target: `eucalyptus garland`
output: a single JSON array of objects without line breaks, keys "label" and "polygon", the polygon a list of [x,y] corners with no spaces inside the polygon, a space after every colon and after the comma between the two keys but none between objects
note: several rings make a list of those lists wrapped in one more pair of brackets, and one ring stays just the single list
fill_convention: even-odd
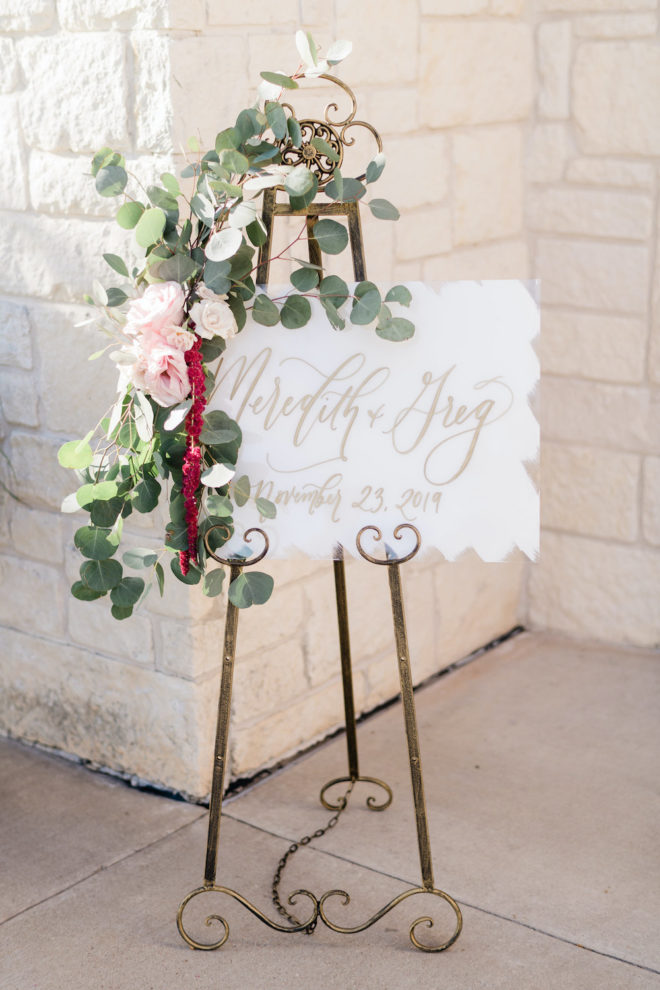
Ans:
[{"label": "eucalyptus garland", "polygon": [[[252,498],[250,480],[235,471],[242,438],[239,425],[221,410],[206,411],[221,355],[244,326],[249,312],[254,323],[297,330],[310,321],[312,296],[320,301],[332,331],[342,331],[348,322],[373,328],[383,338],[402,341],[414,333],[413,323],[392,313],[389,303],[410,304],[410,294],[404,286],[394,286],[383,300],[375,284],[362,280],[351,291],[345,281],[296,256],[306,236],[305,227],[279,257],[294,259],[290,290],[275,299],[255,287],[256,253],[267,237],[260,215],[260,198],[266,189],[283,188],[293,209],[305,209],[319,192],[318,176],[304,165],[285,165],[286,151],[303,147],[302,127],[281,97],[298,87],[300,79],[320,76],[351,52],[350,42],[338,41],[322,56],[310,34],[301,31],[295,36],[301,62],[291,75],[263,71],[255,104],[239,113],[234,125],[218,133],[213,149],[202,152],[197,139],[190,139],[188,160],[179,177],[167,172],[145,190],[131,174],[123,154],[104,147],[93,156],[91,171],[99,195],[121,199],[116,215],[117,224],[132,233],[145,258],[131,270],[122,257],[108,252],[102,256],[121,281],[105,286],[96,281],[86,302],[99,308],[94,321],[111,339],[104,351],[117,365],[119,376],[117,398],[93,430],[59,448],[59,464],[76,472],[80,487],[63,501],[63,512],[87,511],[90,522],[76,530],[74,541],[84,560],[71,594],[85,602],[108,596],[114,618],[128,618],[155,584],[162,596],[167,569],[186,585],[201,584],[209,597],[221,593],[225,571],[208,556],[204,536],[216,553],[234,533],[236,512]],[[323,155],[335,171],[322,191],[331,201],[357,200],[379,219],[396,220],[399,212],[386,200],[370,198],[370,188],[386,166],[382,152],[366,168],[365,181],[341,176],[335,149],[316,136],[310,142],[316,155]],[[161,549],[131,548],[119,555],[124,521],[134,513],[152,513],[165,502],[169,516]],[[229,599],[240,609],[267,601],[273,589],[272,577],[252,570],[241,573],[228,588]],[[313,233],[324,255],[339,255],[349,243],[346,227],[329,217],[317,221]],[[265,498],[255,498],[261,518],[274,518],[277,507]]]}]

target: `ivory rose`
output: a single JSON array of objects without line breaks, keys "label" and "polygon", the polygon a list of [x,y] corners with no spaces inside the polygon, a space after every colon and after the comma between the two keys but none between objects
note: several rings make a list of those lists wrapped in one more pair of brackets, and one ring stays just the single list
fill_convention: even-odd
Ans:
[{"label": "ivory rose", "polygon": [[163,407],[167,407],[177,404],[185,399],[190,391],[190,384],[187,365],[183,351],[166,343],[158,334],[144,336],[140,346],[136,347],[137,359],[134,364],[128,367],[128,373],[135,385],[150,395],[157,404]]},{"label": "ivory rose", "polygon": [[205,288],[198,294],[202,295],[201,301],[195,303],[190,310],[191,320],[195,323],[198,336],[208,339],[219,336],[226,340],[230,339],[238,333],[238,329],[235,318],[229,305],[222,297],[213,294]]},{"label": "ivory rose", "polygon": [[172,324],[164,326],[160,331],[158,335],[170,346],[176,349],[184,352],[190,349],[193,345],[196,339],[194,334],[185,329],[181,326]]},{"label": "ivory rose", "polygon": [[173,281],[149,285],[143,295],[131,303],[127,312],[127,322],[124,329],[127,334],[134,336],[140,333],[157,332],[166,326],[181,325],[184,313],[184,293],[180,283]]}]

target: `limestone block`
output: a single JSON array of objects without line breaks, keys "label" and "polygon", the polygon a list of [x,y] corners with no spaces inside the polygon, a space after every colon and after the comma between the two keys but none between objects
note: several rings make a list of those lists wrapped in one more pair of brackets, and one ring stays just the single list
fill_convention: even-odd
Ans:
[{"label": "limestone block", "polygon": [[64,588],[61,571],[44,563],[27,560],[19,556],[1,555],[0,560],[0,624],[7,627],[27,631],[37,635],[63,636],[65,631],[64,612]]},{"label": "limestone block", "polygon": [[516,235],[522,228],[522,143],[520,130],[513,125],[500,128],[474,131],[453,137],[454,183],[454,240],[457,245],[470,244]]},{"label": "limestone block", "polygon": [[660,116],[656,111],[655,101],[649,98],[649,94],[660,91],[660,47],[654,42],[615,41],[611,42],[585,42],[578,47],[573,76],[573,104],[579,145],[586,152],[660,155]]},{"label": "limestone block", "polygon": [[310,25],[325,25],[327,21],[328,8],[325,0],[301,0],[300,5],[300,23],[308,27]]},{"label": "limestone block", "polygon": [[[233,708],[237,722],[256,719],[272,713],[285,711],[308,692],[309,684],[305,676],[303,651],[300,640],[292,639],[275,647],[254,653],[247,657],[241,656],[237,658],[233,689]],[[257,617],[250,616],[254,621],[258,621]]]},{"label": "limestone block", "polygon": [[393,57],[395,60],[397,85],[417,81],[418,37],[418,20],[416,8],[407,7],[404,14],[399,0],[362,0],[358,5],[351,0],[338,0],[335,4],[335,37],[353,39],[353,51],[342,73],[353,88],[365,84],[391,84]]},{"label": "limestone block", "polygon": [[[287,23],[298,28],[299,13],[297,0],[282,0],[276,5],[269,0],[246,0],[238,5],[230,0],[208,0],[208,26],[225,27],[243,25],[253,26],[262,25],[275,25],[280,27]],[[292,40],[292,58],[296,56]]]},{"label": "limestone block", "polygon": [[21,64],[27,83],[20,100],[22,126],[25,140],[31,147],[54,151],[95,151],[102,146],[125,147],[129,142],[127,107],[130,103],[126,78],[124,42],[120,35],[112,33],[83,35],[60,34],[55,45],[51,37],[24,38],[17,45]]},{"label": "limestone block", "polygon": [[10,523],[11,539],[16,552],[38,561],[56,564],[62,563],[64,558],[64,538],[63,521],[59,513],[38,511],[21,504],[15,504]]},{"label": "limestone block", "polygon": [[638,14],[634,15],[589,16],[576,18],[575,23],[575,34],[580,37],[590,37],[606,39],[610,38],[617,39],[641,37],[652,35],[656,33],[658,27],[656,14]]},{"label": "limestone block", "polygon": [[525,0],[490,0],[489,9],[490,13],[497,15],[501,15],[514,16],[522,13],[524,8]]},{"label": "limestone block", "polygon": [[636,540],[639,528],[637,507],[639,494],[640,456],[590,447],[547,442],[542,449],[541,480],[542,502],[542,524],[546,527],[582,534],[632,542]]},{"label": "limestone block", "polygon": [[[17,503],[4,489],[0,487],[0,547],[11,548],[11,521],[14,509]],[[0,476],[6,483],[12,479],[6,477],[6,473]]]},{"label": "limestone block", "polygon": [[530,28],[525,24],[498,22],[473,23],[466,21],[439,21],[426,24],[421,39],[421,120],[430,127],[439,127],[523,119],[528,114],[532,99],[532,48]]},{"label": "limestone block", "polygon": [[538,29],[538,64],[540,81],[538,100],[539,113],[542,117],[553,119],[567,119],[570,112],[570,72],[571,50],[571,25],[569,21],[554,21],[541,24]]},{"label": "limestone block", "polygon": [[33,209],[41,213],[66,214],[81,214],[89,216],[114,216],[121,201],[113,198],[102,198],[96,191],[94,183],[90,176],[90,161],[85,157],[57,155],[47,152],[32,150],[29,157],[29,177],[30,197]]},{"label": "limestone block", "polygon": [[55,0],[3,0],[3,4],[0,10],[0,31],[7,32],[19,32],[40,31],[51,27],[55,19]]},{"label": "limestone block", "polygon": [[[418,93],[416,87],[395,87],[379,86],[359,93],[359,115],[374,125],[383,137],[390,135],[395,136],[415,131],[418,127],[419,107]],[[387,157],[389,141],[386,141],[384,150]]]},{"label": "limestone block", "polygon": [[660,585],[660,555],[655,551],[607,543],[583,537],[546,533],[542,542],[540,562],[532,566],[530,589],[530,618],[533,628],[549,628],[583,638],[647,647],[657,647],[660,641],[660,613],[657,607],[657,589]]},{"label": "limestone block", "polygon": [[340,682],[338,678],[334,683],[325,686],[314,692],[310,692],[285,710],[274,714],[251,724],[236,724],[232,736],[232,775],[249,773],[293,754],[303,745],[307,745],[322,738],[343,722],[343,705]]},{"label": "limestone block", "polygon": [[18,62],[13,39],[3,36],[0,40],[0,93],[7,93],[12,91],[16,87],[18,80]]},{"label": "limestone block", "polygon": [[[189,586],[179,581],[171,571],[172,553],[164,552],[161,562],[165,572],[164,593],[162,599],[156,587],[145,602],[145,611],[157,617],[153,624],[157,627],[161,618],[170,618],[186,622],[193,620],[206,622],[224,617],[224,598],[209,598],[202,593],[201,585]],[[151,547],[161,550],[163,545],[164,528],[156,530],[155,534],[131,539],[131,546]]]},{"label": "limestone block", "polygon": [[206,5],[205,0],[170,0],[169,7],[169,29],[174,30],[182,30],[197,31],[203,29],[206,23]]},{"label": "limestone block", "polygon": [[566,126],[560,123],[538,123],[533,130],[530,138],[525,165],[526,174],[532,181],[538,183],[554,182],[562,179],[571,148],[570,138]]},{"label": "limestone block", "polygon": [[395,274],[396,280],[401,282],[412,281],[418,281],[422,280],[422,274],[423,266],[422,259],[403,262],[397,260]]},{"label": "limestone block", "polygon": [[[651,336],[649,349],[648,372],[650,380],[656,383],[660,383],[660,251],[656,243],[655,262],[653,277],[652,298],[651,329]],[[660,244],[660,229],[657,235]]]},{"label": "limestone block", "polygon": [[479,13],[487,10],[488,6],[488,0],[421,0],[421,11],[422,15],[435,15],[440,16],[457,15],[464,16],[475,13]]},{"label": "limestone block", "polygon": [[69,595],[68,600],[69,634],[75,643],[92,648],[95,652],[116,657],[127,663],[133,663],[149,667],[154,667],[153,640],[150,621],[144,613],[138,612],[128,619],[119,621],[111,615],[109,597],[95,602],[81,602]]},{"label": "limestone block", "polygon": [[584,189],[553,188],[535,192],[529,197],[528,220],[532,227],[539,230],[632,240],[645,240],[650,236],[652,219],[652,199],[645,194],[633,192],[614,192]]},{"label": "limestone block", "polygon": [[590,157],[572,159],[566,171],[566,178],[570,182],[619,186],[628,188],[649,189],[653,187],[653,165],[643,162]]},{"label": "limestone block", "polygon": [[92,31],[123,30],[168,27],[168,0],[103,0],[102,5],[95,0],[58,0],[58,13],[61,26],[68,31]]},{"label": "limestone block", "polygon": [[660,546],[660,457],[648,457],[644,459],[643,479],[642,527],[645,540],[655,546]]},{"label": "limestone block", "polygon": [[468,551],[455,561],[442,563],[434,572],[437,618],[437,640],[435,669],[441,669],[491,642],[517,625],[520,620],[519,609],[520,598],[528,561],[521,553],[516,552],[506,561],[495,563],[485,563],[474,552]]},{"label": "limestone block", "polygon": [[451,250],[451,215],[449,207],[430,207],[418,212],[404,214],[395,226],[395,244],[397,260],[406,260],[428,257]]},{"label": "limestone block", "polygon": [[0,405],[5,419],[10,423],[31,426],[38,426],[37,394],[32,376],[17,370],[0,370]]},{"label": "limestone block", "polygon": [[152,782],[202,796],[208,788],[208,750],[201,744],[210,714],[202,688],[190,682],[141,667],[122,663],[70,645],[7,631],[3,643],[4,662],[0,674],[3,680],[0,704],[0,723],[12,734],[78,755],[99,765],[134,774]]},{"label": "limestone block", "polygon": [[[362,228],[368,277],[374,280],[385,282],[394,279],[394,245],[397,232],[401,220],[393,222],[379,219],[372,217],[368,210],[362,210]],[[354,277],[349,251],[345,251],[341,262],[345,267],[344,277],[351,281]],[[335,263],[333,259],[332,266],[334,272]]]},{"label": "limestone block", "polygon": [[[389,139],[384,147],[387,163],[382,175],[373,187],[373,195],[391,200],[400,210],[443,202],[448,192],[450,164],[449,159],[449,145],[446,137],[440,133]],[[424,167],[418,172],[414,164],[424,163]]]},{"label": "limestone block", "polygon": [[[209,618],[202,622],[168,619],[157,617],[152,622],[155,639],[154,651],[156,668],[174,676],[194,680],[213,677],[218,674],[221,666],[224,631],[224,620]],[[219,676],[214,681],[219,688]],[[151,594],[158,594],[154,589]]]},{"label": "limestone block", "polygon": [[508,241],[503,243],[476,247],[454,252],[447,256],[430,259],[424,262],[423,275],[425,280],[436,281],[470,279],[527,278],[529,270],[528,246],[522,241]]},{"label": "limestone block", "polygon": [[3,122],[3,140],[0,144],[0,209],[25,210],[28,205],[26,173],[17,102],[15,96],[0,96],[0,118]]},{"label": "limestone block", "polygon": [[83,294],[89,292],[94,278],[99,279],[104,285],[117,284],[121,278],[110,271],[102,256],[103,252],[115,253],[124,257],[129,267],[136,263],[139,249],[133,246],[123,230],[113,222],[88,219],[65,219],[27,213],[21,214],[5,212],[0,223],[0,253],[6,261],[0,272],[0,291],[64,301],[82,300]]},{"label": "limestone block", "polygon": [[0,300],[0,324],[3,328],[3,333],[0,334],[0,365],[6,365],[26,369],[32,369],[32,355],[30,333],[30,326],[27,307],[7,300]]},{"label": "limestone block", "polygon": [[136,129],[136,142],[138,148],[151,151],[169,151],[172,147],[172,101],[170,89],[170,39],[151,31],[133,32],[130,39],[133,53]]},{"label": "limestone block", "polygon": [[[272,648],[284,641],[288,642],[302,638],[302,630],[305,620],[305,604],[302,584],[298,582],[282,587],[276,585],[269,602],[242,613],[238,638],[238,648],[241,658],[261,650],[266,663]],[[264,560],[256,569],[271,574],[276,580],[276,574],[270,562]],[[229,586],[225,583],[225,591]]]},{"label": "limestone block", "polygon": [[637,383],[643,379],[647,336],[647,327],[643,320],[630,317],[622,317],[571,311],[546,307],[543,312],[540,342],[541,364],[543,371],[557,374],[622,383]]},{"label": "limestone block", "polygon": [[581,444],[594,444],[634,452],[644,453],[660,451],[660,432],[657,427],[658,419],[657,398],[648,388],[583,381],[547,376],[542,381],[541,429],[546,438]]},{"label": "limestone block", "polygon": [[552,304],[626,313],[645,314],[647,305],[649,257],[646,247],[636,245],[573,241],[557,238],[552,240],[540,238],[537,243],[535,275],[543,280],[543,301]]},{"label": "limestone block", "polygon": [[60,467],[57,461],[57,453],[62,441],[16,430],[11,435],[8,454],[13,468],[13,489],[27,504],[59,510],[63,499],[72,490],[71,473]]},{"label": "limestone block", "polygon": [[[80,320],[80,311],[67,307],[36,306],[31,310],[35,338],[40,355],[39,390],[44,422],[50,431],[82,436],[99,421],[113,402],[116,394],[117,373],[115,364],[106,356],[92,362],[87,361],[90,354],[107,345],[107,337],[91,327],[76,328],[75,324]],[[84,374],[84,387],[73,387],[74,381],[79,381]]]},{"label": "limestone block", "polygon": [[[204,35],[200,37],[179,37],[172,40],[170,48],[171,79],[177,81],[171,86],[173,131],[173,145],[186,147],[193,128],[203,147],[213,147],[218,132],[233,123],[239,111],[253,99],[258,80],[249,80],[247,72],[247,40],[244,35],[232,37],[231,44],[223,45],[216,37]],[[204,88],[199,87],[199,79],[204,79]],[[209,93],[213,93],[213,99],[208,98]],[[222,57],[218,54],[222,45]]]}]

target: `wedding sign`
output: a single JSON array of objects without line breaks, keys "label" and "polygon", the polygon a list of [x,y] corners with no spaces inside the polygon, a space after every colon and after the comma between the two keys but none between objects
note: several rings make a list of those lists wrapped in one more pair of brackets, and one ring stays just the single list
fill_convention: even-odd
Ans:
[{"label": "wedding sign", "polygon": [[[538,458],[539,428],[528,401],[538,382],[539,364],[531,344],[540,326],[533,285],[514,280],[438,284],[408,283],[413,299],[409,307],[392,306],[416,325],[413,337],[396,344],[378,337],[372,329],[348,324],[343,331],[330,332],[319,302],[313,299],[310,323],[300,330],[264,326],[250,320],[241,334],[232,340],[220,362],[211,408],[221,408],[239,423],[243,437],[235,476],[248,475],[252,495],[275,503],[278,515],[264,523],[255,500],[244,507],[244,524],[264,526],[270,537],[272,558],[302,553],[315,557],[330,557],[337,542],[354,554],[356,533],[365,525],[377,524],[390,544],[392,531],[402,522],[414,523],[422,535],[422,550],[436,547],[450,560],[472,547],[486,561],[503,560],[516,546],[532,559],[538,553],[539,497],[525,467]],[[237,551],[241,542],[238,532],[224,552]]]}]

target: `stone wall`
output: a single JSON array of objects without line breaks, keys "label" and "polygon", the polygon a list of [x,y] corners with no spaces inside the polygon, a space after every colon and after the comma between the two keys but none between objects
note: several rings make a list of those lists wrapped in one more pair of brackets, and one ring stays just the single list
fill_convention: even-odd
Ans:
[{"label": "stone wall", "polygon": [[656,0],[537,0],[535,33],[538,91],[531,123],[526,221],[534,274],[542,279],[542,365],[545,373],[542,394],[542,520],[544,529],[540,562],[530,569],[529,618],[534,627],[558,629],[569,634],[643,646],[660,645],[660,302],[657,189],[660,148],[660,51]]},{"label": "stone wall", "polygon": [[[3,446],[14,469],[0,468],[21,501],[4,498],[0,515],[0,614],[3,644],[0,724],[6,732],[81,756],[91,762],[198,795],[208,790],[211,737],[217,696],[222,606],[171,581],[163,601],[152,595],[141,614],[122,624],[109,618],[104,603],[80,604],[67,591],[79,568],[71,537],[79,521],[58,511],[72,483],[55,461],[57,446],[98,420],[113,392],[114,371],[103,361],[87,364],[87,356],[99,346],[90,331],[74,327],[88,313],[81,301],[93,278],[105,275],[99,248],[125,253],[127,240],[86,176],[92,151],[106,143],[124,151],[131,169],[144,179],[174,165],[181,141],[196,129],[206,142],[250,99],[260,68],[286,67],[296,57],[292,34],[301,21],[322,41],[349,36],[356,45],[342,72],[356,90],[362,115],[382,131],[389,164],[379,186],[403,209],[399,224],[364,224],[371,279],[526,277],[530,272],[524,217],[523,153],[533,95],[533,30],[521,0],[335,0],[335,4],[310,0],[231,0],[6,0],[0,11],[0,106],[6,137],[0,150],[1,321],[0,358]],[[342,712],[330,564],[270,564],[278,589],[269,605],[241,616],[231,742],[232,774],[242,774],[278,760],[340,725]],[[522,563],[487,565],[467,554],[451,567],[431,558],[404,569],[415,679],[419,680],[510,629],[520,618]],[[348,572],[358,711],[367,711],[397,692],[386,581],[365,564],[351,563]],[[158,539],[153,523],[145,520],[130,536],[142,546]],[[636,243],[624,251],[630,267],[643,247]]]}]

